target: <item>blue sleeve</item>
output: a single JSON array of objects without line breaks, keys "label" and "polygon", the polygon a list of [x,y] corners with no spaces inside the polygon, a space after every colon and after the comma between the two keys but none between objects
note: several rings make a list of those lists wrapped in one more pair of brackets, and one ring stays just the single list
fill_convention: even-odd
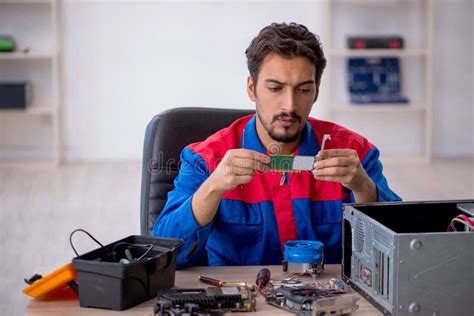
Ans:
[{"label": "blue sleeve", "polygon": [[379,159],[380,154],[377,148],[373,147],[367,154],[362,161],[362,165],[369,176],[375,184],[377,189],[377,202],[397,201],[401,201],[401,198],[389,188],[387,181],[382,172],[383,168],[381,161]]},{"label": "blue sleeve", "polygon": [[174,182],[175,189],[168,193],[167,201],[160,215],[154,225],[152,233],[155,236],[184,239],[184,243],[179,252],[177,258],[177,268],[180,269],[185,267],[199,264],[206,253],[205,248],[209,234],[211,230],[213,222],[204,227],[199,226],[194,217],[192,210],[192,199],[194,194],[203,182],[208,178],[209,174],[208,168],[200,156],[186,147],[181,153],[180,159],[181,161],[180,171]]}]

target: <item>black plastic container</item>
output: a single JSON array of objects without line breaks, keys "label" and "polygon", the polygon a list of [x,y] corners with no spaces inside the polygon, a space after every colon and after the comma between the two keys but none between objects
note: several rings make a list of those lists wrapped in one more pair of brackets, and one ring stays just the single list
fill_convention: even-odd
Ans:
[{"label": "black plastic container", "polygon": [[[177,250],[184,244],[181,239],[159,238],[132,235],[82,255],[71,260],[78,274],[80,306],[119,310],[123,310],[139,304],[156,296],[158,289],[174,287]],[[141,259],[133,260],[129,263],[120,262],[121,259],[127,258],[125,254],[125,248],[129,249],[133,257],[138,259],[148,250],[148,246],[139,246],[152,244],[153,248]],[[136,246],[126,247],[123,243],[131,244]]]}]

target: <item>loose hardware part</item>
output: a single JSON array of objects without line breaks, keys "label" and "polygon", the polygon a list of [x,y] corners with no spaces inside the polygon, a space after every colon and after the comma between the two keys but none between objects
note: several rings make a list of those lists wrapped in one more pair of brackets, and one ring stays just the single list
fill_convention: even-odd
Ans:
[{"label": "loose hardware part", "polygon": [[[271,160],[269,166],[270,170],[274,171],[283,172],[293,172],[310,171],[314,169],[314,164],[316,161],[316,156],[284,155],[270,155]],[[326,142],[332,138],[329,134],[324,134],[323,136],[320,151],[324,150]]]},{"label": "loose hardware part", "polygon": [[256,293],[245,287],[210,287],[206,289],[201,288],[181,289],[164,289],[158,291],[158,299],[154,311],[154,316],[175,315],[187,315],[191,316],[198,315],[222,315],[229,312],[251,312],[256,311]]},{"label": "loose hardware part", "polygon": [[266,302],[271,305],[288,311],[300,315],[308,316],[313,315],[337,315],[355,312],[358,308],[357,302],[359,298],[357,296],[350,294],[345,294],[329,290],[317,289],[313,287],[300,287],[296,288],[280,287],[280,288],[271,290],[272,295],[266,296]]},{"label": "loose hardware part", "polygon": [[327,281],[322,281],[307,283],[300,279],[296,279],[294,276],[280,280],[271,279],[271,272],[266,268],[259,271],[257,275],[256,282],[258,288],[258,292],[264,297],[267,304],[304,316],[313,315],[335,315],[349,313],[358,309],[357,301],[359,297],[347,293],[345,285],[341,279],[333,277]]},{"label": "loose hardware part", "polygon": [[313,169],[315,161],[315,156],[305,156],[283,155],[270,155],[271,161],[269,165],[270,170],[274,171],[285,172],[299,172],[304,170],[309,171]]},{"label": "loose hardware part", "polygon": [[282,263],[284,272],[291,273],[304,274],[319,275],[324,270],[323,255],[323,243],[318,241],[304,240],[298,240],[294,241],[287,241],[284,246],[284,259]]}]

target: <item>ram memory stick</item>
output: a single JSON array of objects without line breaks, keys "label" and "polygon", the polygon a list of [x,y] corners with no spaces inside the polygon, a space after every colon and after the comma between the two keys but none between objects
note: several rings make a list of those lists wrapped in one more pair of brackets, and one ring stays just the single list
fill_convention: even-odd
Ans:
[{"label": "ram memory stick", "polygon": [[283,155],[270,155],[271,161],[269,165],[270,170],[275,171],[286,171],[284,172],[297,171],[307,170],[309,171],[313,169],[315,158],[314,156],[305,156]]}]

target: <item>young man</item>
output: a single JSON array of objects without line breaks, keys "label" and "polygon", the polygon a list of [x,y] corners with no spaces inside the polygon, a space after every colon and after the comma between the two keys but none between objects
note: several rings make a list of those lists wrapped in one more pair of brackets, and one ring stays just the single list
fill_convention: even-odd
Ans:
[{"label": "young man", "polygon": [[[289,240],[318,240],[324,243],[325,263],[339,263],[341,259],[341,236],[342,202],[367,202],[400,200],[398,196],[390,190],[383,175],[378,150],[362,136],[335,124],[307,117],[318,96],[320,81],[326,62],[319,39],[302,24],[273,24],[261,30],[246,51],[250,75],[247,82],[248,95],[256,105],[256,115],[242,118],[202,142],[189,145],[181,153],[182,165],[173,191],[169,193],[167,203],[153,229],[154,236],[182,238],[186,240],[176,260],[179,268],[199,264],[207,256],[209,265],[264,265],[281,264],[283,244]],[[268,166],[270,162],[269,154],[291,154],[317,157],[312,172],[286,173],[270,171]],[[323,134],[331,134],[331,139],[324,150],[320,151]]]}]

